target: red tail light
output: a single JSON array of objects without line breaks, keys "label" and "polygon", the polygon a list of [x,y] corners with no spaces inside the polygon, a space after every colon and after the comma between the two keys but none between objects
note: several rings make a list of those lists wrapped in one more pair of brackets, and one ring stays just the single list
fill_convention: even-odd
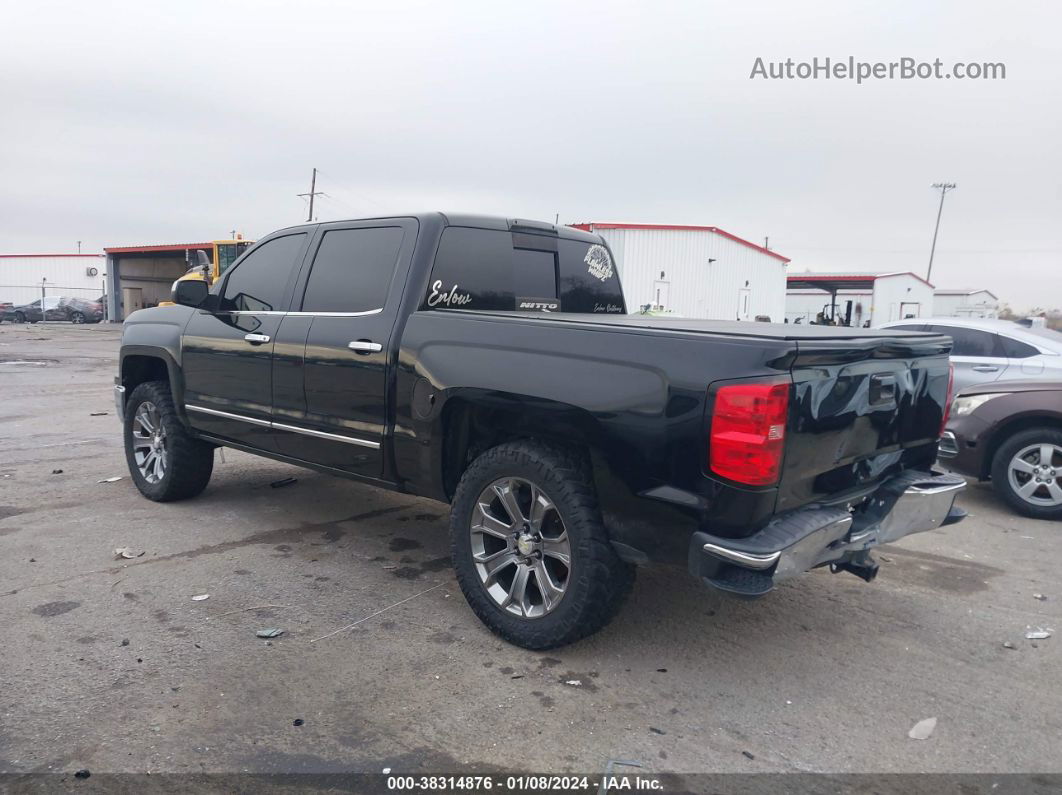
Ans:
[{"label": "red tail light", "polygon": [[780,476],[784,447],[789,394],[789,384],[750,384],[723,385],[716,392],[710,432],[709,467],[715,474],[744,484],[760,486],[776,483]]},{"label": "red tail light", "polygon": [[942,436],[948,422],[952,405],[954,398],[954,365],[949,362],[949,370],[948,385],[940,430],[940,435]]}]

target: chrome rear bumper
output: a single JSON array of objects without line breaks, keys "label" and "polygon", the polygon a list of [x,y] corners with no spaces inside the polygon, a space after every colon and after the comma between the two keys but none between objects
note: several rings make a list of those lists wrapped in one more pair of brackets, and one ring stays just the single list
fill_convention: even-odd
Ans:
[{"label": "chrome rear bumper", "polygon": [[754,597],[767,593],[778,583],[816,567],[828,564],[852,571],[869,580],[874,576],[876,565],[868,554],[873,547],[894,542],[905,536],[960,521],[966,514],[954,506],[955,497],[966,487],[965,479],[955,474],[910,472],[889,480],[852,510],[845,506],[807,508],[777,518],[753,536],[741,539],[727,539],[700,532],[694,533],[690,543],[689,564],[691,572],[712,586],[741,596]]}]

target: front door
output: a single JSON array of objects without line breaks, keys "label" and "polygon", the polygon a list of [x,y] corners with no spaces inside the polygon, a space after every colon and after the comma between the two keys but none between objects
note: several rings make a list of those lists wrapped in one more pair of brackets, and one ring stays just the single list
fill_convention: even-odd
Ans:
[{"label": "front door", "polygon": [[220,297],[217,312],[197,311],[186,327],[182,343],[182,366],[185,382],[184,402],[189,420],[197,430],[228,440],[273,452],[276,448],[271,427],[272,358],[275,338],[289,302],[297,265],[301,260],[310,234],[303,232],[271,238],[261,243],[234,267],[218,288]]},{"label": "front door", "polygon": [[[416,237],[417,223],[409,218],[366,222],[322,225],[312,244],[313,260],[296,285],[292,312],[284,319],[277,356],[274,362],[273,425],[280,451],[292,457],[377,479],[383,475],[383,445],[388,426],[388,372],[391,338]],[[294,353],[302,346],[301,368],[295,368]]]}]

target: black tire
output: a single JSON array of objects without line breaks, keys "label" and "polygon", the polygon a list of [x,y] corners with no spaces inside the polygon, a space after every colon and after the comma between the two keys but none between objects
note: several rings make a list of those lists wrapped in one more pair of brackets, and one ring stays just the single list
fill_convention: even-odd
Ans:
[{"label": "black tire", "polygon": [[85,315],[80,312],[74,312],[71,316],[71,322],[75,324],[84,324],[86,321]]},{"label": "black tire", "polygon": [[16,312],[14,318],[14,323],[22,324],[26,322],[26,318],[23,312]]},{"label": "black tire", "polygon": [[[533,650],[545,650],[572,643],[603,628],[615,616],[631,589],[635,575],[635,567],[621,560],[609,542],[589,472],[589,464],[579,454],[553,446],[525,441],[505,444],[486,451],[469,466],[459,482],[451,510],[451,548],[454,568],[463,594],[476,615],[492,631],[514,645]],[[534,484],[551,500],[566,532],[571,551],[571,567],[566,573],[566,591],[549,613],[531,618],[506,612],[489,594],[473,559],[471,528],[479,497],[492,483],[504,478],[518,478]]]},{"label": "black tire", "polygon": [[[1053,506],[1037,505],[1025,499],[1015,489],[1009,476],[1012,460],[1024,449],[1038,445],[1053,445],[1062,449],[1062,430],[1045,427],[1019,431],[1002,442],[993,456],[991,474],[993,486],[998,495],[1015,511],[1025,516],[1041,519],[1062,519],[1062,504]],[[1062,467],[1055,466],[1045,474],[1062,486]],[[1061,458],[1056,455],[1054,460],[1057,464]],[[1048,495],[1045,487],[1040,494]],[[1033,458],[1039,464],[1038,457]]]},{"label": "black tire", "polygon": [[[207,487],[212,473],[215,446],[194,437],[181,422],[176,412],[169,384],[164,381],[142,383],[135,388],[127,402],[123,427],[127,463],[132,479],[141,493],[150,500],[161,502],[177,501],[197,496]],[[139,408],[146,403],[153,404],[157,410],[165,436],[165,471],[156,482],[150,482],[137,463],[134,451],[134,423]]]}]

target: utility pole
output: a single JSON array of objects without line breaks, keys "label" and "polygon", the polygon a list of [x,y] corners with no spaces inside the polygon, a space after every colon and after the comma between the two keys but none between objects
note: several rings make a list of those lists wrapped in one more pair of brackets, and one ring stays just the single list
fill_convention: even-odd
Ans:
[{"label": "utility pole", "polygon": [[958,186],[954,183],[941,182],[943,183],[933,183],[932,188],[940,190],[941,194],[931,248],[926,280],[927,282],[931,282],[931,276],[936,245],[945,194],[949,191],[954,189]]},{"label": "utility pole", "polygon": [[314,196],[324,194],[315,190],[317,168],[312,169],[311,189],[309,193],[296,194],[301,197],[309,197],[309,211],[307,221],[309,222],[313,220]]},{"label": "utility pole", "polygon": [[82,241],[78,240],[77,243],[78,254],[82,253],[81,252],[81,249]]},{"label": "utility pole", "polygon": [[765,236],[764,248],[768,250],[769,250],[769,236]]}]

